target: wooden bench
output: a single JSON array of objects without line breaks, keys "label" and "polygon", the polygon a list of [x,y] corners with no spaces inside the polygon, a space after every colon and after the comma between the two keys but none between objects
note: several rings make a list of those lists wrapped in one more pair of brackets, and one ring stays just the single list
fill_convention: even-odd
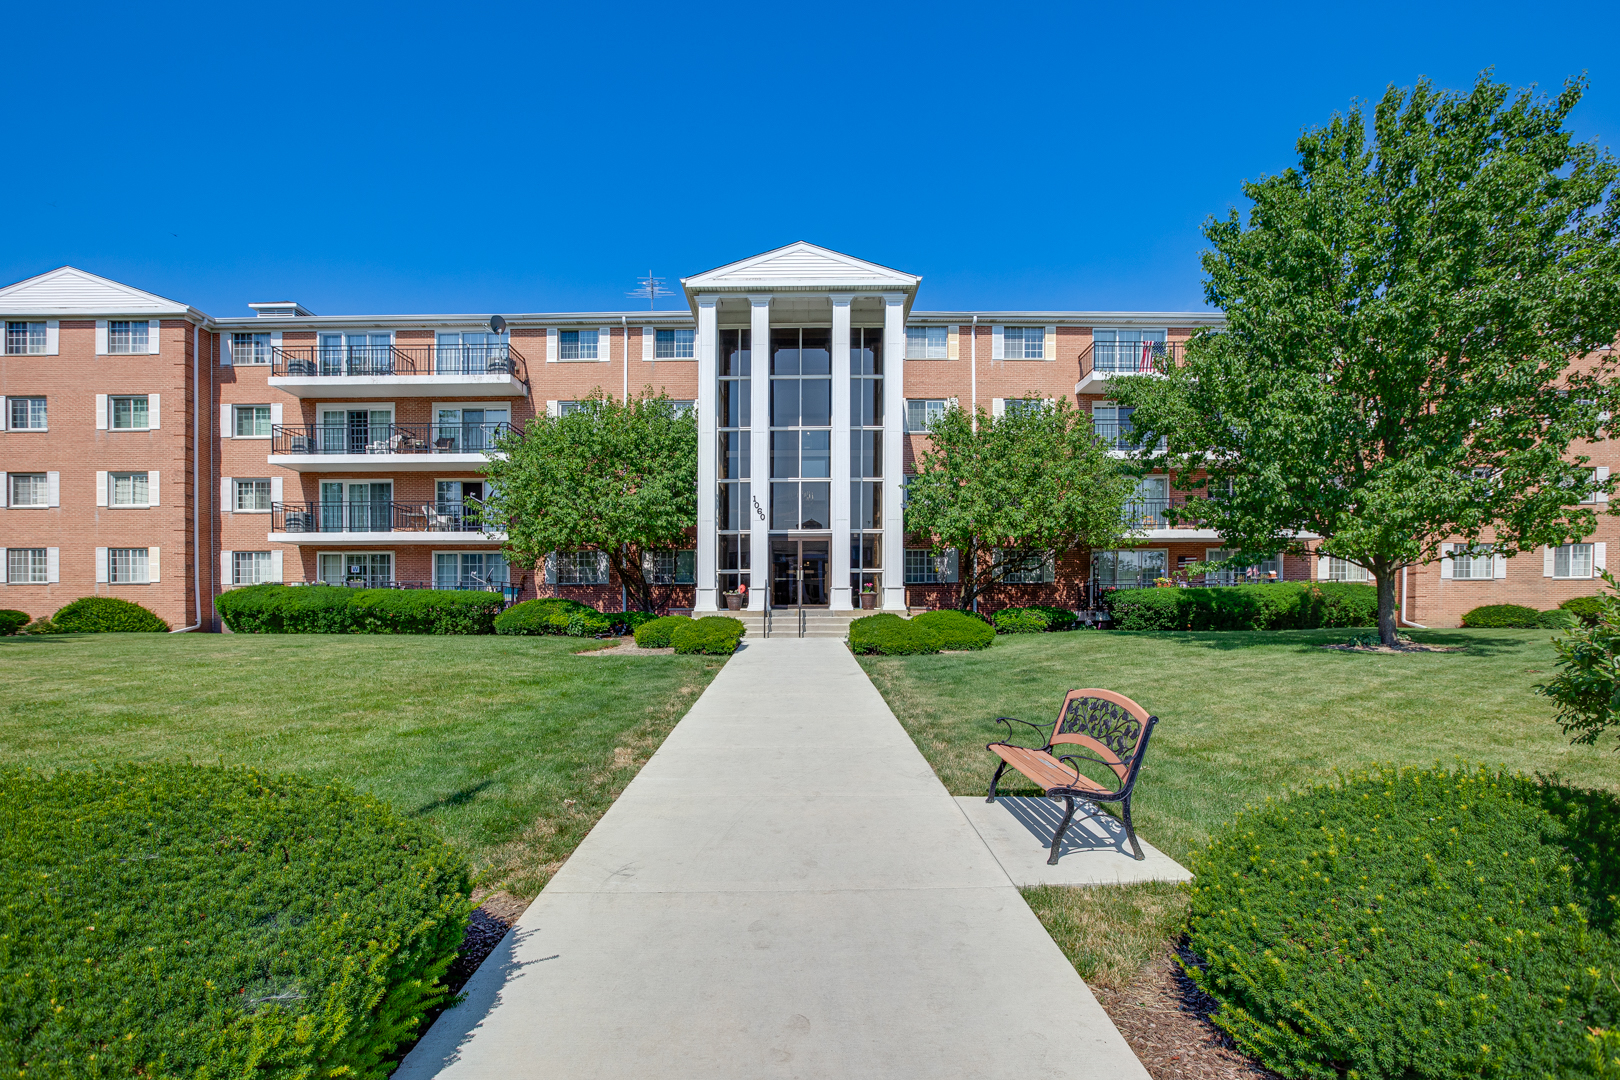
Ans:
[{"label": "wooden bench", "polygon": [[[1136,861],[1145,858],[1134,832],[1131,815],[1131,798],[1148,742],[1158,719],[1127,697],[1107,690],[1093,688],[1068,691],[1049,734],[1044,726],[1002,716],[995,721],[1007,727],[1009,740],[1013,732],[1011,723],[1021,723],[1047,739],[1041,749],[1019,746],[1005,740],[987,744],[987,749],[1001,759],[990,784],[987,802],[994,802],[1001,777],[1009,765],[1039,786],[1047,798],[1065,798],[1066,813],[1052,840],[1049,866],[1058,862],[1062,839],[1074,816],[1075,800],[1121,803],[1126,832]],[[1114,773],[1114,784],[1098,783],[1082,773],[1080,763],[1087,761],[1098,763]],[[1054,748],[1074,746],[1079,752],[1057,755]]]}]

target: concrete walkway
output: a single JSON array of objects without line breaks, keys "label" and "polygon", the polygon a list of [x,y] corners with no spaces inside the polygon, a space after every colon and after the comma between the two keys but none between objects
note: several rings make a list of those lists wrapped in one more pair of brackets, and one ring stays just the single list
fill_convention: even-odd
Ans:
[{"label": "concrete walkway", "polygon": [[442,1015],[395,1075],[401,1080],[527,1078],[1037,1078],[1082,1077],[1145,1080],[1147,1074],[844,646],[833,640],[775,639],[748,643],[726,666],[466,987],[467,1001]]}]

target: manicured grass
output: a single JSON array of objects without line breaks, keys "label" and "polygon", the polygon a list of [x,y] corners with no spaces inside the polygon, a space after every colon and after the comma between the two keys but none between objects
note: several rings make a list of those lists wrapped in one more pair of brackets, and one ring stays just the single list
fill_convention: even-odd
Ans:
[{"label": "manicured grass", "polygon": [[130,759],[184,759],[245,765],[346,782],[385,798],[403,813],[431,820],[470,860],[486,886],[527,898],[537,893],[720,668],[720,659],[701,657],[575,657],[574,652],[597,645],[570,638],[277,635],[86,635],[0,639],[0,761],[45,770]]},{"label": "manicured grass", "polygon": [[[1412,638],[1433,644],[1467,646],[1462,652],[1389,655],[1323,650],[1318,644],[1345,640],[1364,631],[1327,630],[1253,633],[1136,633],[1081,631],[1059,634],[1002,636],[984,653],[861,659],[861,663],[953,795],[984,795],[995,762],[983,744],[1004,737],[993,718],[1007,715],[1050,726],[1065,691],[1090,685],[1120,691],[1159,716],[1132,808],[1141,835],[1173,857],[1181,858],[1244,805],[1373,761],[1423,765],[1463,759],[1558,775],[1575,784],[1620,791],[1620,758],[1612,747],[1572,747],[1552,719],[1550,703],[1531,688],[1553,672],[1550,630],[1411,631]],[[1133,927],[1165,925],[1159,891],[1136,889],[1107,899],[1094,918],[1118,931],[1123,950],[1079,949],[1075,905],[1100,904],[1086,892],[1030,889],[1025,895],[1086,977],[1112,986],[1160,949]],[[1010,772],[1001,789],[1008,794],[1035,794],[1034,787]],[[1014,741],[1030,743],[1034,733],[1023,732]]]}]

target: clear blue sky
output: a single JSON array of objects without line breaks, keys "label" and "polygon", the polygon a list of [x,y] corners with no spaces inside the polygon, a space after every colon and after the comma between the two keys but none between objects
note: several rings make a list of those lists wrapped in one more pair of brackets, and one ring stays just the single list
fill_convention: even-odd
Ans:
[{"label": "clear blue sky", "polygon": [[319,313],[598,310],[640,306],[624,295],[648,269],[671,280],[801,238],[925,276],[919,308],[1201,309],[1200,222],[1240,200],[1240,181],[1287,167],[1299,129],[1420,76],[1463,89],[1488,65],[1505,81],[1553,90],[1584,69],[1593,83],[1573,122],[1580,135],[1620,149],[1620,5],[1610,3],[1522,4],[1207,5],[854,4],[558,4],[84,5],[18,4],[8,17],[0,90],[10,118],[0,200],[6,212],[0,275],[7,283],[67,262],[226,315],[248,314],[248,301],[296,299]]}]

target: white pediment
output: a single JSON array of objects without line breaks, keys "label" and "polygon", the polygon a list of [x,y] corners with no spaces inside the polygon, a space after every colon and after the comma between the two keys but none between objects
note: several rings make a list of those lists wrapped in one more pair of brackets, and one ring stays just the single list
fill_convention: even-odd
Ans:
[{"label": "white pediment", "polygon": [[0,315],[79,316],[163,314],[184,315],[188,310],[187,305],[67,266],[0,288]]},{"label": "white pediment", "polygon": [[914,292],[921,278],[802,241],[683,279],[688,294],[713,290],[727,291],[801,289],[836,291],[843,288]]}]

